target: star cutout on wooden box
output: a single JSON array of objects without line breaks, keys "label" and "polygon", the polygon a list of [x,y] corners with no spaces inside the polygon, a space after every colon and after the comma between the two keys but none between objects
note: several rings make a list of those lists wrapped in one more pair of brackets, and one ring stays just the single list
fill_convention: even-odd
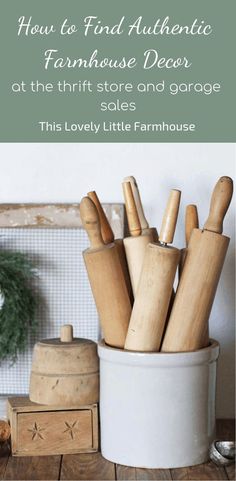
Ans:
[{"label": "star cutout on wooden box", "polygon": [[45,431],[45,429],[40,427],[37,423],[38,422],[35,422],[33,427],[32,429],[28,429],[32,434],[32,440],[37,439],[35,438],[39,438],[43,440],[45,439],[42,434],[42,431]]},{"label": "star cutout on wooden box", "polygon": [[69,424],[69,423],[65,421],[66,429],[63,433],[67,433],[67,431],[70,435],[72,440],[73,438],[74,440],[75,433],[75,429],[74,429],[77,423],[77,421],[75,421],[71,424]]}]

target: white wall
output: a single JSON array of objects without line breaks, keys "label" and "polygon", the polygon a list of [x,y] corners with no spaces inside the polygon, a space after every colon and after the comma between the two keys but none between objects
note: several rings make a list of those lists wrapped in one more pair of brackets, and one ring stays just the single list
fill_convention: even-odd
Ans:
[{"label": "white wall", "polygon": [[[184,209],[187,203],[194,203],[198,205],[201,226],[207,217],[210,195],[215,182],[222,175],[235,176],[235,153],[233,144],[77,144],[63,144],[51,143],[47,144],[0,144],[0,151],[0,202],[76,202],[90,190],[96,190],[103,202],[122,202],[121,180],[125,175],[134,175],[138,180],[147,217],[152,225],[156,225],[160,229],[161,218],[170,187],[182,189],[182,202],[175,240],[175,245],[181,248],[184,244]],[[224,232],[231,237],[231,241],[220,283],[211,316],[210,325],[211,336],[220,341],[221,347],[218,376],[217,403],[217,417],[234,417],[234,411],[234,251],[235,247],[234,228],[234,208],[232,204],[224,224]]]}]

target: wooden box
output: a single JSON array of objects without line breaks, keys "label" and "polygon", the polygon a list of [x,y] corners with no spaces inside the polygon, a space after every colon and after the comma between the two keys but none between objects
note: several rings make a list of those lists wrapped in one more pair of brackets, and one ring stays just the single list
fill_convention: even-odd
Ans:
[{"label": "wooden box", "polygon": [[34,403],[30,401],[28,397],[14,397],[8,399],[8,414],[11,427],[11,438],[12,454],[16,456],[24,456],[66,454],[93,452],[98,451],[98,409],[97,404],[77,407],[76,406],[71,409],[55,406],[47,406]]}]

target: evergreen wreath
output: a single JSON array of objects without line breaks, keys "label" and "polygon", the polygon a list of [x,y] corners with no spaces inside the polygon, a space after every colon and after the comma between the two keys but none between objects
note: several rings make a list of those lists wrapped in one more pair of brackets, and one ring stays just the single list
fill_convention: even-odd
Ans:
[{"label": "evergreen wreath", "polygon": [[27,346],[29,329],[35,332],[37,325],[35,317],[36,303],[33,293],[29,285],[29,280],[35,276],[35,270],[30,260],[23,253],[4,251],[0,251],[0,318],[0,361],[8,358],[15,363],[18,353],[23,352]]}]

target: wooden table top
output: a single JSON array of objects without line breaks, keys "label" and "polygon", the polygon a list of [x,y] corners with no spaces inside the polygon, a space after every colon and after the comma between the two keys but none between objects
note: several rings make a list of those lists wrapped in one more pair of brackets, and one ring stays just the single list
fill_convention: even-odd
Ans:
[{"label": "wooden table top", "polygon": [[[68,455],[60,456],[22,457],[12,457],[9,451],[9,447],[6,445],[0,449],[0,480],[107,480],[177,480],[235,480],[235,468],[233,464],[225,468],[217,467],[214,463],[210,462],[200,465],[186,468],[166,470],[152,470],[136,468],[131,468],[114,464],[105,460],[100,453]],[[223,440],[234,440],[234,420],[217,420],[217,438]]]}]

